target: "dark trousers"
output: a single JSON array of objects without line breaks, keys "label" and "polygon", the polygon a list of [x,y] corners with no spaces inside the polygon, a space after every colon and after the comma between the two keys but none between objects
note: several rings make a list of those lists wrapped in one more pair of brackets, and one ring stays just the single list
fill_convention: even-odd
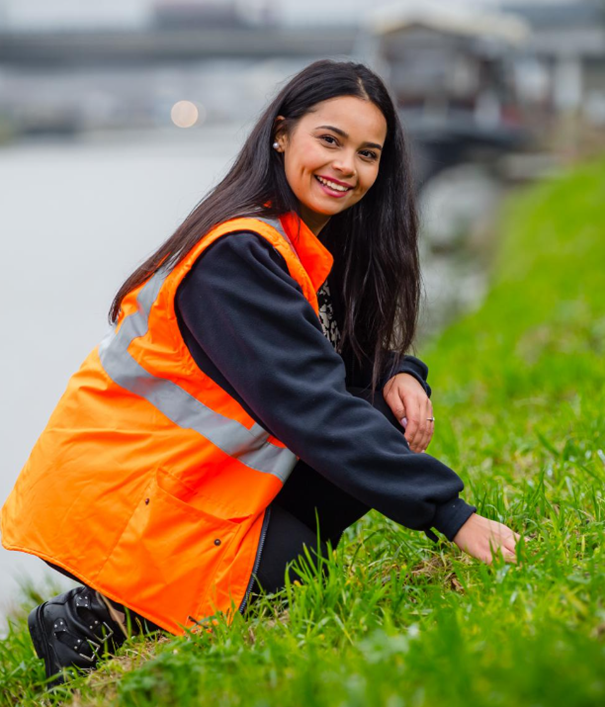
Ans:
[{"label": "dark trousers", "polygon": [[[317,536],[319,523],[320,547],[323,557],[327,557],[327,541],[330,540],[333,548],[337,546],[344,530],[368,512],[370,507],[336,486],[300,459],[272,504],[269,522],[259,565],[251,591],[249,600],[250,604],[258,597],[260,588],[270,594],[284,587],[287,564],[304,554],[303,547],[305,544],[315,562],[318,548]],[[381,392],[376,392],[373,404],[403,435],[404,429],[389,408]],[[370,389],[348,387],[350,393],[371,403]],[[300,578],[293,567],[288,567],[288,575],[291,582]]]}]

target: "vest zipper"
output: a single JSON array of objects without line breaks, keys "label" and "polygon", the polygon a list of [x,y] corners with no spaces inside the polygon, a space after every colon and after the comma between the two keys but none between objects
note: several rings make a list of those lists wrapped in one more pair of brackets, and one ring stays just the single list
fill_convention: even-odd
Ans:
[{"label": "vest zipper", "polygon": [[271,511],[271,507],[267,506],[264,517],[258,546],[255,561],[245,595],[239,608],[239,612],[243,614],[254,580],[254,576],[258,569],[260,563],[261,555],[264,544],[269,522]]}]

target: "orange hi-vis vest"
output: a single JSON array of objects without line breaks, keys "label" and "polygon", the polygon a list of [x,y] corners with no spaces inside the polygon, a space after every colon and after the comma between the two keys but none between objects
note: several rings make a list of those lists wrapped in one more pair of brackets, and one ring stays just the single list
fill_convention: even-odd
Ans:
[{"label": "orange hi-vis vest", "polygon": [[284,257],[288,270],[317,314],[317,293],[332,268],[333,257],[298,216],[291,212],[273,220],[249,217],[229,220],[210,230],[172,271],[161,269],[124,298],[117,323],[74,374],[30,456],[2,510],[2,543],[6,549],[31,553],[63,569],[106,596],[126,606],[176,635],[223,612],[230,623],[234,610],[243,611],[253,579],[266,510],[287,479],[299,457],[252,419],[237,401],[198,368],[182,338],[175,313],[175,297],[178,286],[202,252],[214,241],[236,231],[254,231],[263,237]]}]

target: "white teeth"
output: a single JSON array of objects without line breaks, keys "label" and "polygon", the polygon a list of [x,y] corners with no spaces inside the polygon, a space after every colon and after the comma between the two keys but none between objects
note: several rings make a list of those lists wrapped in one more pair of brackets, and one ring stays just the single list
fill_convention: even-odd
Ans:
[{"label": "white teeth", "polygon": [[322,178],[316,175],[316,178],[323,184],[334,190],[344,192],[349,190],[351,188],[343,186]]}]

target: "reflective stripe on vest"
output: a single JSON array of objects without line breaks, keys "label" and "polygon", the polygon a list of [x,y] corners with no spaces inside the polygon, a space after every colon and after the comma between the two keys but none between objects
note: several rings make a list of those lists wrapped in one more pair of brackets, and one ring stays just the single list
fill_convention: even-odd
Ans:
[{"label": "reflective stripe on vest", "polygon": [[[249,429],[239,422],[217,413],[172,381],[155,376],[142,367],[130,354],[128,349],[133,340],[147,334],[149,314],[168,272],[160,268],[144,285],[137,297],[137,310],[125,318],[117,332],[113,327],[99,345],[99,357],[105,372],[115,383],[128,391],[145,399],[174,423],[182,428],[194,430],[231,457],[259,472],[273,474],[284,484],[298,460],[297,456],[285,447],[279,447],[268,441],[269,433],[257,422]],[[278,221],[258,218],[280,232],[296,255],[295,250]]]},{"label": "reflective stripe on vest", "polygon": [[296,257],[300,261],[298,254],[290,239],[283,228],[279,219],[270,219],[262,217],[254,217],[255,219],[263,222],[277,230],[284,239],[288,244]]}]

